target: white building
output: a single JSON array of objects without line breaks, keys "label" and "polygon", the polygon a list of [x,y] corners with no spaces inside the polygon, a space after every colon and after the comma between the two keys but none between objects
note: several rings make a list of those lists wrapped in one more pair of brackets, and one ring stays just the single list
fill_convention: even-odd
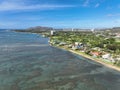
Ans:
[{"label": "white building", "polygon": [[52,29],[51,31],[51,35],[54,35],[54,31]]},{"label": "white building", "polygon": [[101,56],[103,57],[101,58],[105,59],[109,59],[110,58],[110,54],[106,54]]},{"label": "white building", "polygon": [[90,30],[93,32],[94,33],[95,32],[94,28]]}]

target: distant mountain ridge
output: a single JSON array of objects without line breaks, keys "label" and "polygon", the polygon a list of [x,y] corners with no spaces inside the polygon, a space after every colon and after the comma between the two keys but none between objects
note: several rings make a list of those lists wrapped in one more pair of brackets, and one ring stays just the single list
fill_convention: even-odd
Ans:
[{"label": "distant mountain ridge", "polygon": [[40,31],[46,31],[53,30],[53,28],[51,27],[45,27],[41,26],[37,26],[35,27],[31,27],[25,30],[29,30]]},{"label": "distant mountain ridge", "polygon": [[[76,31],[91,31],[91,29],[87,29],[73,28],[75,29],[69,28],[62,28],[64,29],[60,28],[56,29],[52,27],[51,27],[37,26],[36,27],[32,27],[25,29],[17,29],[13,31],[22,32],[29,32],[36,33],[49,32],[52,30],[59,31],[73,31],[71,30]],[[96,31],[100,31],[107,32],[105,31],[109,32],[108,31],[112,33],[120,33],[120,27],[112,27],[114,28],[110,28],[98,29],[93,29]]]},{"label": "distant mountain ridge", "polygon": [[30,32],[35,33],[48,32],[54,29],[51,27],[38,26],[34,27],[32,27],[25,29],[17,29],[13,31],[22,32]]}]

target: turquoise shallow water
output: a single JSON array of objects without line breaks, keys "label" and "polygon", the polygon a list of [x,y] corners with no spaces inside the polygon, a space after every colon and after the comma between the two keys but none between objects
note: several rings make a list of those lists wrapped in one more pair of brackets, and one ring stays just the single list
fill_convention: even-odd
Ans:
[{"label": "turquoise shallow water", "polygon": [[120,90],[120,72],[110,69],[102,65],[89,60],[80,56],[71,53],[66,51],[55,48],[48,45],[48,39],[37,35],[37,34],[20,33],[5,31],[0,31],[0,90]]}]

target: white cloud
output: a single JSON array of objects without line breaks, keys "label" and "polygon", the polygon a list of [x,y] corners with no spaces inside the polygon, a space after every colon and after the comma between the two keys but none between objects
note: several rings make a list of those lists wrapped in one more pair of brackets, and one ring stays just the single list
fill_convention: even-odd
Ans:
[{"label": "white cloud", "polygon": [[10,2],[6,1],[8,2],[4,2],[0,3],[0,11],[4,11],[15,10],[46,10],[60,8],[64,8],[77,7],[74,5],[57,5],[51,4],[53,5],[47,4],[40,4],[28,5],[23,2],[23,3]]},{"label": "white cloud", "polygon": [[[99,3],[95,1],[89,0],[85,0],[82,6],[85,7],[95,7],[96,8],[100,6],[100,3]],[[95,5],[95,3],[96,3],[96,4]]]},{"label": "white cloud", "polygon": [[100,5],[98,2],[95,6],[95,8],[99,7]]},{"label": "white cloud", "polygon": [[0,28],[4,28],[13,27],[16,25],[16,22],[12,22],[6,21],[7,22],[3,21],[0,21]]},{"label": "white cloud", "polygon": [[107,16],[109,17],[120,16],[120,13],[116,13],[118,14],[108,14]]},{"label": "white cloud", "polygon": [[85,2],[83,4],[84,7],[87,7],[89,4],[90,0],[85,0]]},{"label": "white cloud", "polygon": [[120,20],[115,20],[114,23],[120,23]]}]

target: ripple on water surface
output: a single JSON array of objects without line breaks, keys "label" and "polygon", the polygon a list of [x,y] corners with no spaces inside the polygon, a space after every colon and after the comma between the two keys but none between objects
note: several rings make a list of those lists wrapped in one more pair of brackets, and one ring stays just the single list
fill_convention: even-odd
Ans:
[{"label": "ripple on water surface", "polygon": [[[104,66],[84,58],[76,55],[69,52],[52,47],[48,46],[47,41],[47,39],[40,37],[38,39],[38,36],[29,34],[19,34],[14,33],[9,40],[16,36],[15,41],[13,39],[12,43],[6,44],[1,44],[0,48],[5,45],[7,45],[7,49],[1,52],[0,53],[0,90],[119,90],[120,88],[120,73],[114,70],[108,68]],[[17,39],[21,37],[23,38],[19,39]],[[17,41],[20,40],[20,43]]]}]

